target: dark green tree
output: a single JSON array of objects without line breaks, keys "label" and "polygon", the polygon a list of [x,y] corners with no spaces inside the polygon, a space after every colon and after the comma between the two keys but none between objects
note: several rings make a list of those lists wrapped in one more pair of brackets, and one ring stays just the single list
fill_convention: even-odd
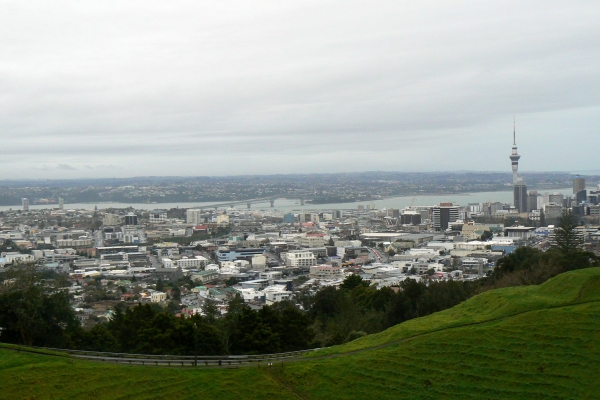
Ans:
[{"label": "dark green tree", "polygon": [[240,282],[240,279],[233,277],[231,277],[224,281],[227,287],[233,286]]},{"label": "dark green tree", "polygon": [[527,246],[523,246],[518,248],[512,253],[505,256],[499,259],[494,270],[493,275],[495,278],[499,278],[507,274],[522,270],[526,270],[534,268],[538,268],[543,257],[544,253],[538,249]]},{"label": "dark green tree", "polygon": [[487,230],[482,233],[481,238],[482,241],[486,241],[492,238],[493,238],[493,233],[490,231]]},{"label": "dark green tree", "polygon": [[171,298],[177,302],[181,301],[181,290],[176,286],[175,286],[171,288]]},{"label": "dark green tree", "polygon": [[340,288],[349,290],[353,290],[355,287],[360,286],[369,286],[369,282],[368,281],[364,281],[359,275],[353,274],[345,278],[341,285],[340,283]]},{"label": "dark green tree", "polygon": [[65,280],[53,273],[43,270],[32,264],[19,264],[5,268],[0,277],[0,281],[7,282],[0,286],[0,326],[4,328],[2,335],[2,341],[29,345],[55,347],[72,347],[74,338],[80,333],[80,325],[69,303]]},{"label": "dark green tree", "polygon": [[550,247],[564,254],[570,254],[576,252],[581,251],[584,241],[583,235],[576,230],[577,225],[574,217],[570,210],[564,210],[558,224],[559,225],[554,231],[554,242]]}]

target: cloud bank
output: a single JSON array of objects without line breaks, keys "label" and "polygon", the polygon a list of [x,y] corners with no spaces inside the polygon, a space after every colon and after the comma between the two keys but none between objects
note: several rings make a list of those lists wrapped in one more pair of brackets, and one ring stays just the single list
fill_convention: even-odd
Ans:
[{"label": "cloud bank", "polygon": [[595,1],[559,2],[550,1],[512,2],[307,1],[303,2],[182,1],[167,3],[148,0],[123,2],[59,1],[4,2],[0,20],[0,136],[4,156],[0,160],[0,178],[124,177],[146,175],[219,175],[387,170],[414,171],[449,170],[510,170],[508,158],[512,141],[512,118],[515,114],[522,170],[594,170],[600,111],[600,23],[600,9]]}]

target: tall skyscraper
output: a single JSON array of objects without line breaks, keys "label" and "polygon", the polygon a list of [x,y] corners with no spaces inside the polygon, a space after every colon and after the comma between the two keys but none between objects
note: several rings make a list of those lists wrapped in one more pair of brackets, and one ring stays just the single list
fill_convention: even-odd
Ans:
[{"label": "tall skyscraper", "polygon": [[528,211],[537,210],[538,210],[538,198],[540,197],[537,191],[530,191],[528,195]]},{"label": "tall skyscraper", "polygon": [[64,209],[64,199],[61,197],[59,197],[59,209],[62,210]]},{"label": "tall skyscraper", "polygon": [[586,188],[585,178],[579,175],[576,175],[573,180],[573,194],[576,194]]},{"label": "tall skyscraper", "polygon": [[587,193],[586,189],[585,178],[577,174],[573,180],[573,189],[574,199],[577,204],[584,202],[586,202],[587,198]]},{"label": "tall skyscraper", "polygon": [[528,203],[527,186],[523,181],[519,181],[513,185],[514,189],[514,205],[516,209],[517,209],[519,213],[523,213],[528,212]]},{"label": "tall skyscraper", "polygon": [[22,198],[22,207],[23,211],[29,211],[29,199],[27,198]]}]

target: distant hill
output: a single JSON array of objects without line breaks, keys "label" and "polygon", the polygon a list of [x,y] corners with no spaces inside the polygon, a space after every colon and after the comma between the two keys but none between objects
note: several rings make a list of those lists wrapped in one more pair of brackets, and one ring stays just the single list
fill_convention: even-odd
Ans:
[{"label": "distant hill", "polygon": [[483,293],[451,309],[403,323],[378,334],[367,336],[347,344],[317,351],[304,359],[267,368],[248,367],[237,369],[188,369],[118,366],[49,356],[18,353],[4,349],[0,350],[0,399],[27,398],[188,399],[265,399],[272,398],[337,399],[460,398],[511,399],[600,398],[600,267],[564,273],[539,286],[500,289]]}]

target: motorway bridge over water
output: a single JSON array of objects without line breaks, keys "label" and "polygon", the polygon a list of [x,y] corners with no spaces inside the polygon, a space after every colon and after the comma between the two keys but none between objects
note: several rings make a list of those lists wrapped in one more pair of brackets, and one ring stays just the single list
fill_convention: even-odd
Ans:
[{"label": "motorway bridge over water", "polygon": [[[221,202],[213,204],[198,206],[197,208],[203,209],[212,208],[216,209],[221,208],[232,208],[237,205],[241,205],[245,204],[249,210],[252,204],[264,204],[269,203],[271,208],[275,206],[275,201],[279,198],[285,198],[283,197],[268,197],[266,198],[261,198],[245,200],[224,202]],[[306,200],[310,199],[303,197],[299,197],[300,205],[304,205]],[[293,199],[295,198],[285,197],[287,199]]]}]

